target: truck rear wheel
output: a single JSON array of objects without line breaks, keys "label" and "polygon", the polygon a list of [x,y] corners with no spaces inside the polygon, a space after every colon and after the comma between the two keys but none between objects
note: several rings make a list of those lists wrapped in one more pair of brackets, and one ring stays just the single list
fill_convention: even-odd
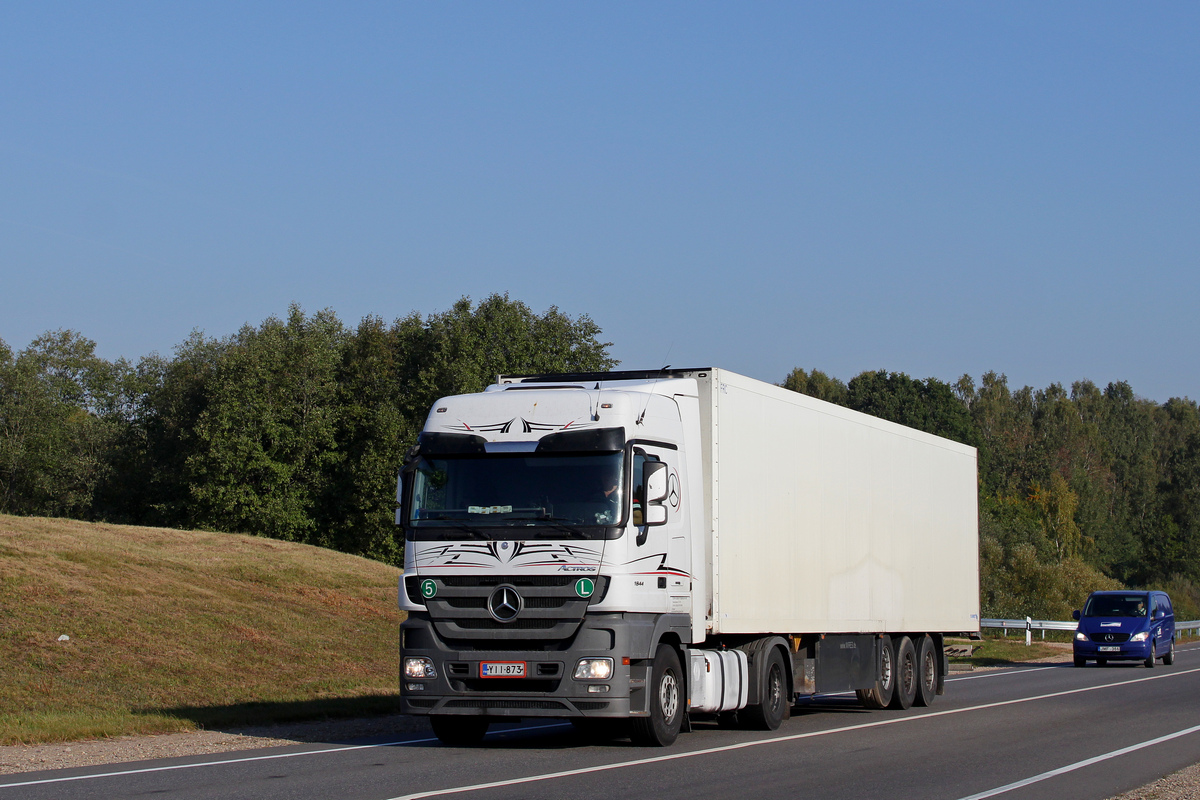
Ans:
[{"label": "truck rear wheel", "polygon": [[435,734],[442,743],[451,746],[473,746],[479,744],[486,733],[489,726],[489,721],[486,717],[434,715],[430,717],[431,725]]},{"label": "truck rear wheel", "polygon": [[778,648],[772,648],[769,655],[763,684],[760,688],[760,703],[747,708],[739,714],[745,721],[747,727],[765,730],[777,730],[790,713],[790,693],[789,689],[791,676],[785,665],[784,660]]},{"label": "truck rear wheel", "polygon": [[875,684],[872,688],[863,690],[856,690],[856,694],[861,704],[866,708],[879,709],[887,707],[891,702],[895,688],[895,662],[892,641],[889,637],[884,636],[877,640],[879,648],[877,660],[877,672]]},{"label": "truck rear wheel", "polygon": [[933,702],[937,692],[938,670],[939,659],[933,638],[928,635],[924,635],[919,639],[917,664],[918,668],[918,689],[914,701],[915,706],[929,707]]},{"label": "truck rear wheel", "polygon": [[897,642],[895,656],[896,669],[895,688],[890,708],[903,710],[911,708],[918,690],[918,667],[915,648],[911,639],[907,636],[902,636]]},{"label": "truck rear wheel", "polygon": [[631,726],[631,740],[636,744],[644,746],[668,746],[674,743],[680,730],[683,714],[682,672],[678,655],[674,648],[667,645],[660,645],[656,652],[652,667],[649,717],[633,718]]}]

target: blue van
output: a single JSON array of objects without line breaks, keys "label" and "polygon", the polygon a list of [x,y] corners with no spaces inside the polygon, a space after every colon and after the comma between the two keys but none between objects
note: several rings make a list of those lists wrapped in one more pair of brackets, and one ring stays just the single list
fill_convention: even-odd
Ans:
[{"label": "blue van", "polygon": [[1170,599],[1166,593],[1159,591],[1097,591],[1090,594],[1083,609],[1072,612],[1079,624],[1073,642],[1074,666],[1083,667],[1089,659],[1103,667],[1110,660],[1140,660],[1147,667],[1153,668],[1158,657],[1166,666],[1174,663],[1175,620]]}]

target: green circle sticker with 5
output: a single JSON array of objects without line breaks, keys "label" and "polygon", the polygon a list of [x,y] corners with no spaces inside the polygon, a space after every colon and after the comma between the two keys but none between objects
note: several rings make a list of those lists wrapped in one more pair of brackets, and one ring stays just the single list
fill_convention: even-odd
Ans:
[{"label": "green circle sticker with 5", "polygon": [[431,579],[426,579],[421,582],[420,588],[422,596],[426,599],[431,599],[437,594],[437,587],[435,581]]}]

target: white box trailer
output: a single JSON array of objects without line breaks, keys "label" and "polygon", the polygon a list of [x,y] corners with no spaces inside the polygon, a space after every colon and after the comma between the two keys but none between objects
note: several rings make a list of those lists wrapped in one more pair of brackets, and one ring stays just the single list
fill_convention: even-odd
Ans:
[{"label": "white box trailer", "polygon": [[713,634],[921,631],[978,631],[979,611],[976,454],[974,448],[720,369],[699,382],[706,524],[712,535],[704,538]]},{"label": "white box trailer", "polygon": [[797,695],[853,690],[866,707],[928,705],[944,689],[944,635],[979,629],[976,454],[972,448],[719,369],[503,377],[482,393],[443,398],[435,404],[399,480],[397,522],[405,527],[406,547],[400,602],[409,615],[402,628],[401,698],[406,713],[430,715],[436,734],[449,743],[475,742],[498,717],[563,717],[581,725],[627,718],[632,739],[645,744],[669,745],[693,715],[724,714],[769,730],[781,725]]}]

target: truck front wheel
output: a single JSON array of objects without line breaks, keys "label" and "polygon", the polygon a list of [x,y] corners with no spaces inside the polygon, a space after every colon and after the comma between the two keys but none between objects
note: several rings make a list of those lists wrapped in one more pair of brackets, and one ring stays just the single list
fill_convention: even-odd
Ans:
[{"label": "truck front wheel", "polygon": [[668,746],[674,743],[680,731],[683,713],[682,672],[678,655],[674,648],[666,645],[659,645],[652,666],[649,716],[632,720],[631,739],[636,744],[644,746]]}]

